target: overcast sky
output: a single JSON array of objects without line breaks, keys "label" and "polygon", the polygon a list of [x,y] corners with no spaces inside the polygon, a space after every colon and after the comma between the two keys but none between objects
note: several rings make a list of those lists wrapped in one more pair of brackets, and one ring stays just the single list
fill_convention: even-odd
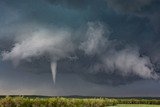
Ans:
[{"label": "overcast sky", "polygon": [[160,0],[103,0],[25,0],[1,0],[0,3],[0,81],[0,94],[4,95],[8,94],[39,95],[78,95],[101,96],[108,96],[112,97],[119,96],[152,96],[156,97],[160,96],[160,73],[160,47]]}]

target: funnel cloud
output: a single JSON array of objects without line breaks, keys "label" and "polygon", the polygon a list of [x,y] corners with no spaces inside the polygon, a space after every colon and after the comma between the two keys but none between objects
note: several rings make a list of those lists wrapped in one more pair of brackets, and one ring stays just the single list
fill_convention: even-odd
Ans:
[{"label": "funnel cloud", "polygon": [[51,68],[53,79],[54,85],[56,81],[56,74],[57,70],[56,72],[57,68],[57,63],[52,61],[51,64]]}]

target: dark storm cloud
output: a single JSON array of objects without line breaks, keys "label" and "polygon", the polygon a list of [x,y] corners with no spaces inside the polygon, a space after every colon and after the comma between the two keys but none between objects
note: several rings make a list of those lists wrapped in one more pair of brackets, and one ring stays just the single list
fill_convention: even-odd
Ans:
[{"label": "dark storm cloud", "polygon": [[[60,5],[65,6],[69,8],[83,9],[85,9],[89,6],[93,4],[87,0],[60,0],[62,1],[56,0],[47,0],[48,2],[54,5]],[[94,3],[94,0],[93,1]]]},{"label": "dark storm cloud", "polygon": [[[129,38],[127,40],[135,42],[141,47],[141,52],[150,56],[152,60],[155,65],[159,65],[158,62],[159,64],[158,58],[159,60],[159,55],[157,55],[158,50],[159,52],[158,46],[159,48],[159,39],[160,41],[159,35],[160,29],[159,31],[160,25],[160,20],[159,16],[160,12],[160,1],[158,0],[136,0],[132,1],[126,0],[120,1],[122,0],[106,0],[107,4],[110,9],[123,16],[125,15],[125,21],[122,23],[124,24],[118,24],[121,26],[121,25],[123,26],[121,30],[119,26],[118,28],[118,32],[116,31],[121,38],[124,38],[122,37],[122,33],[125,38]],[[127,20],[128,20],[127,24],[126,21]],[[125,31],[125,32],[122,31],[126,30]],[[128,17],[127,19],[126,17]],[[123,20],[124,18],[123,19],[120,20]],[[121,34],[119,34],[120,32]],[[126,27],[128,28],[125,28]],[[125,36],[126,35],[128,36]],[[135,36],[136,35],[138,36]],[[156,67],[157,69],[157,66]]]},{"label": "dark storm cloud", "polygon": [[116,10],[117,11],[126,13],[124,12],[128,13],[133,12],[142,12],[144,8],[145,7],[149,5],[154,1],[156,0],[136,0],[132,1],[128,0],[106,0],[108,4],[108,6]]},{"label": "dark storm cloud", "polygon": [[[65,27],[63,26],[72,27],[79,27],[76,25],[80,25],[88,16],[88,11],[90,10],[79,11],[74,9],[70,9],[61,5],[53,5],[44,0],[34,0],[36,1],[28,0],[30,1],[22,0],[18,0],[10,2],[11,1],[5,0],[7,1],[1,1],[5,7],[8,9],[3,9],[3,12],[1,12],[6,14],[6,18],[5,15],[1,16],[3,20],[3,22],[11,20],[11,22],[7,24],[11,26],[10,27],[14,26],[19,27],[24,26],[24,28],[30,27],[35,28],[32,26],[37,26],[35,25],[46,27],[58,26]],[[6,26],[6,23],[3,25]]]},{"label": "dark storm cloud", "polygon": [[159,21],[160,21],[159,17],[160,9],[159,4],[160,6],[160,1],[158,0],[136,0],[132,1],[128,0],[106,0],[109,7],[116,11],[117,12],[123,14],[135,15],[139,17],[144,17],[148,18],[149,21],[150,19],[150,23],[153,27],[156,33],[159,33],[159,29],[158,29],[160,26],[158,25],[160,25]]},{"label": "dark storm cloud", "polygon": [[[58,75],[60,73],[66,75],[75,74],[81,77],[82,79],[96,84],[111,85],[117,86],[121,84],[126,84],[145,79],[152,79],[157,80],[159,70],[158,66],[160,62],[159,55],[160,50],[159,49],[159,30],[160,26],[159,22],[159,10],[160,4],[158,0],[136,0],[132,1],[128,0],[92,0],[94,1],[86,0],[20,0],[13,0],[15,1],[6,0],[4,1],[0,1],[0,11],[2,14],[0,17],[0,50],[3,54],[3,60],[12,60],[16,66],[19,62],[19,64],[14,70],[34,73],[32,74],[43,75],[50,74],[50,69],[55,69],[57,64]],[[64,84],[62,79],[60,84]],[[83,83],[80,85],[89,84],[87,83]],[[50,62],[53,66],[50,68]],[[11,63],[8,61],[4,62],[5,63]]]}]

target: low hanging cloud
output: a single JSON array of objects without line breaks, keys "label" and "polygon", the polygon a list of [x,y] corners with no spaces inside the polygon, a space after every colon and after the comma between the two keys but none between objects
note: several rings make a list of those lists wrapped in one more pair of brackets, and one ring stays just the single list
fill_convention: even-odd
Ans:
[{"label": "low hanging cloud", "polygon": [[32,35],[24,39],[20,39],[15,45],[12,49],[11,51],[3,52],[2,54],[3,60],[9,60],[13,61],[13,64],[17,65],[19,64],[21,60],[31,60],[31,58],[43,56],[48,56],[50,59],[51,63],[51,67],[52,73],[54,78],[53,79],[55,83],[56,67],[56,61],[62,58],[68,57],[69,53],[73,52],[74,47],[70,39],[70,33],[66,31],[53,32],[46,30],[40,30],[42,31],[37,31],[32,33]]},{"label": "low hanging cloud", "polygon": [[119,44],[114,42],[114,40],[109,40],[109,36],[108,38],[104,36],[105,34],[105,30],[103,25],[99,23],[98,24],[92,23],[90,23],[87,31],[87,35],[85,36],[89,37],[81,44],[80,49],[81,49],[88,55],[98,54],[99,59],[101,59],[100,63],[95,63],[95,65],[90,67],[90,70],[88,71],[94,72],[94,73],[103,71],[104,72],[108,73],[112,72],[116,72],[119,74],[123,76],[131,75],[135,75],[145,79],[157,79],[159,78],[155,71],[154,70],[153,65],[150,60],[149,57],[145,56],[141,56],[138,49],[134,47],[126,46],[123,47],[125,48],[117,49],[116,50],[116,45],[118,46]]},{"label": "low hanging cloud", "polygon": [[72,50],[73,52],[73,46],[69,38],[70,34],[68,32],[62,31],[61,31],[57,33],[47,31],[43,30],[42,31],[38,31],[34,32],[31,36],[27,37],[23,40],[18,41],[15,45],[10,52],[4,52],[2,55],[4,60],[10,60],[14,61],[14,63],[18,64],[20,60],[24,60],[28,58],[35,57],[36,57],[47,54],[49,55],[51,59],[56,60],[60,58],[66,57]]},{"label": "low hanging cloud", "polygon": [[140,54],[138,50],[139,49],[131,48],[127,48],[119,51],[113,51],[106,57],[103,58],[103,64],[105,65],[103,65],[107,72],[108,71],[112,72],[116,72],[118,71],[121,75],[125,76],[130,75],[136,75],[142,78],[147,79],[157,79],[159,78],[155,71],[154,70],[153,65],[150,60],[149,57],[145,56],[140,56]]},{"label": "low hanging cloud", "polygon": [[104,27],[102,24],[98,23],[88,23],[88,29],[86,33],[86,37],[84,41],[80,44],[80,49],[84,51],[86,53],[84,54],[91,55],[97,54],[102,52],[100,51],[102,51],[107,48],[107,47],[110,43],[110,41],[108,41],[108,38],[104,36],[105,34],[109,35],[109,33],[110,33],[108,29],[107,28],[105,32]]}]

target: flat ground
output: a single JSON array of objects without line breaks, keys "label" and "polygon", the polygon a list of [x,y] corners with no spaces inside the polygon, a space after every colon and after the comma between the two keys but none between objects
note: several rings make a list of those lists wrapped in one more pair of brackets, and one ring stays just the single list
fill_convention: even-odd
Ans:
[{"label": "flat ground", "polygon": [[109,106],[112,107],[160,107],[160,105],[151,105],[139,104],[120,104],[116,106]]}]

